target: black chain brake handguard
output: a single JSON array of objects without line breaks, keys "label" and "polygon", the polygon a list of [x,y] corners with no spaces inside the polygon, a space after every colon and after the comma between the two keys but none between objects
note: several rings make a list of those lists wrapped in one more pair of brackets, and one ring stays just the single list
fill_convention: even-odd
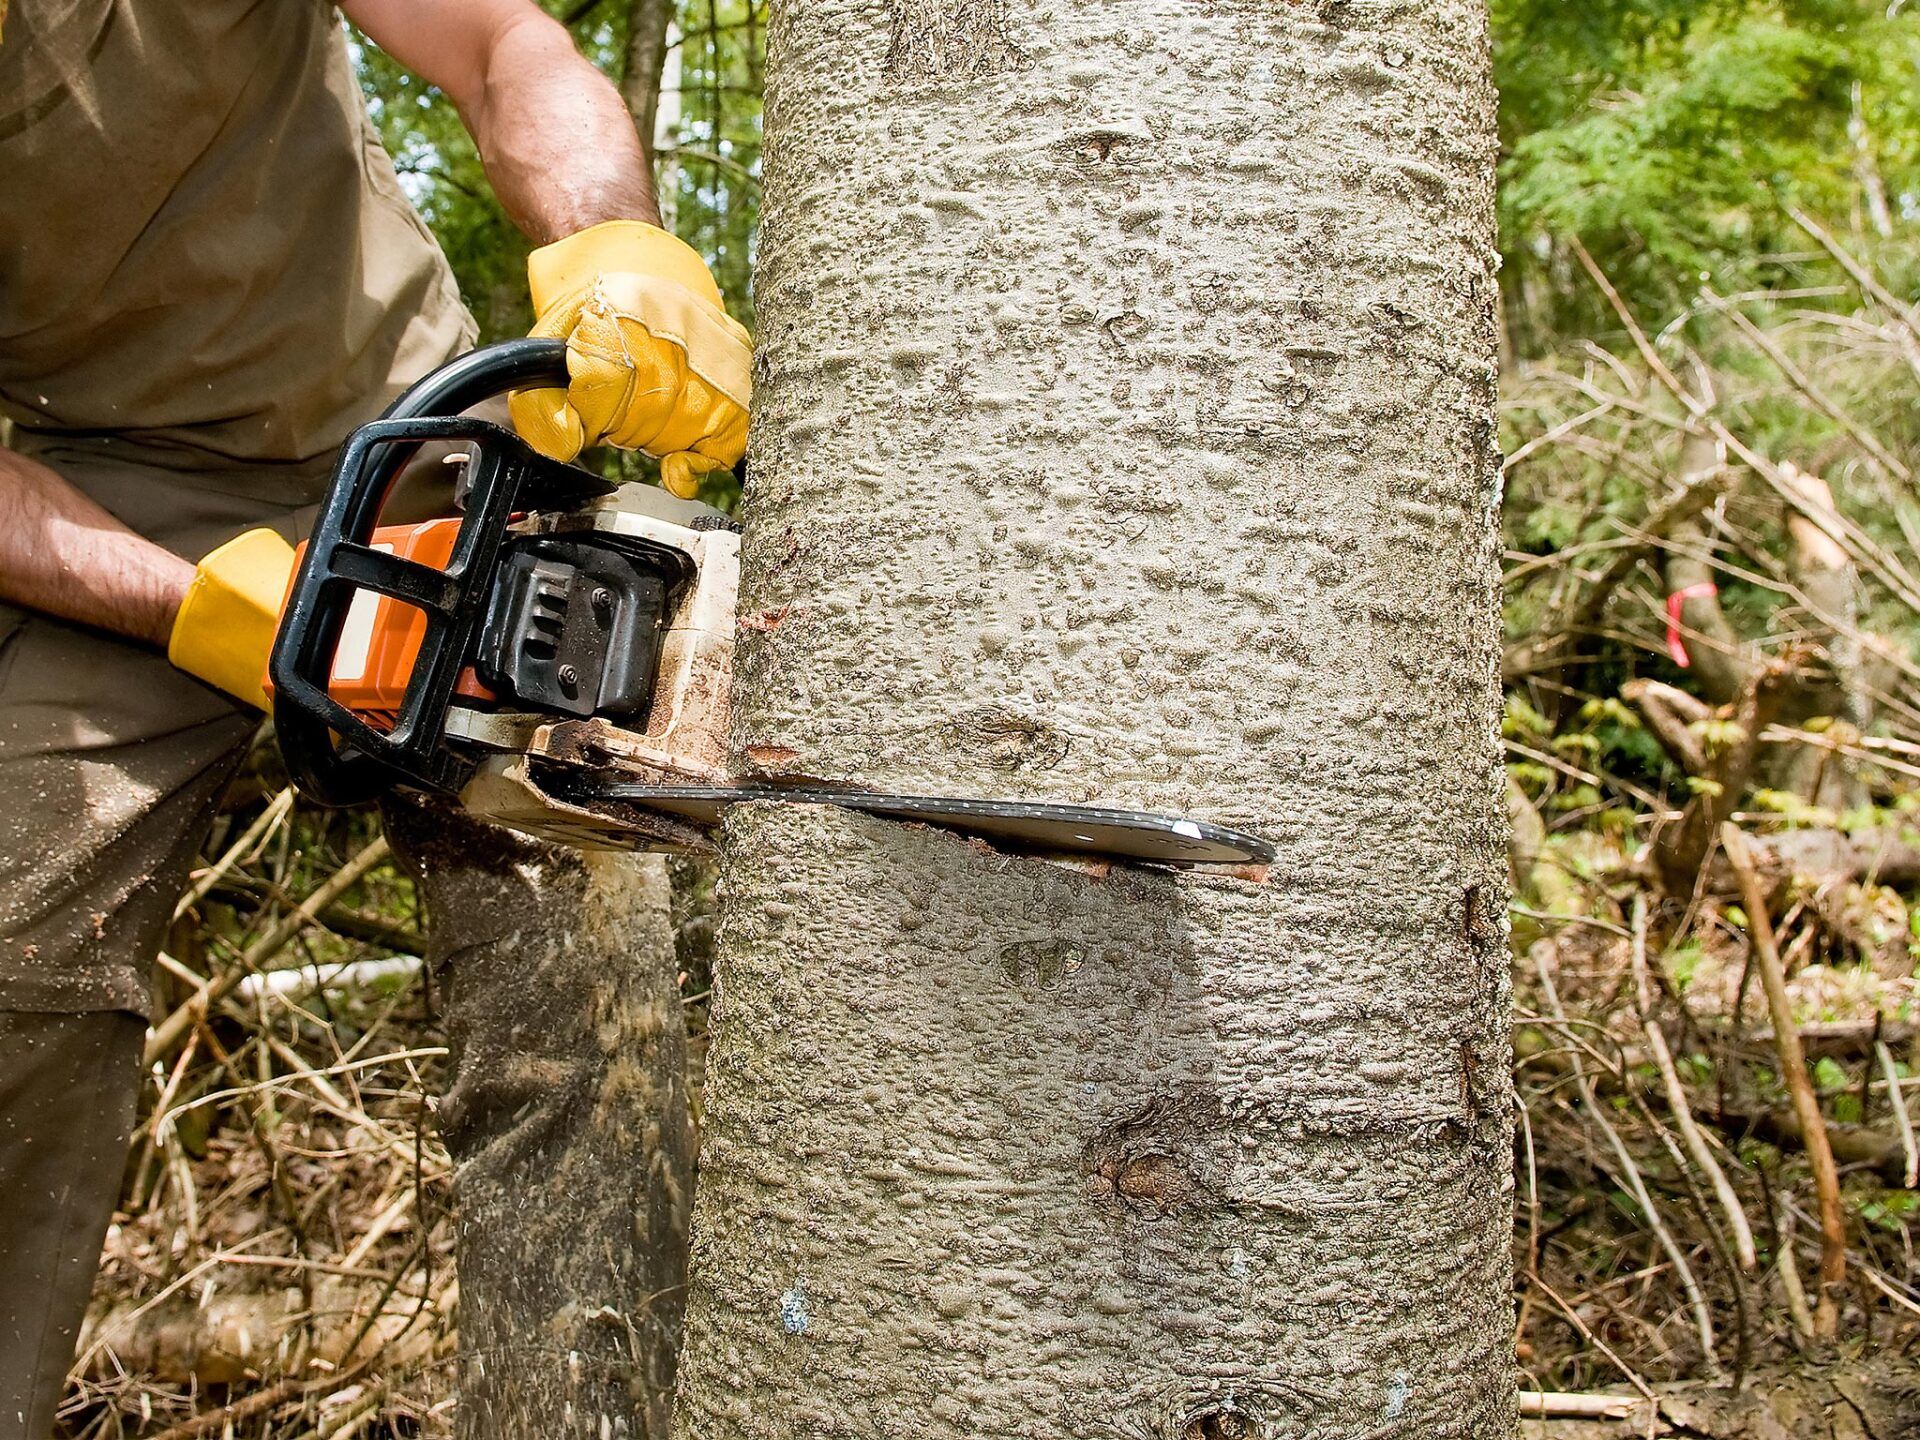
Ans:
[{"label": "black chain brake handguard", "polygon": [[[564,341],[525,340],[477,350],[436,371],[402,396],[382,419],[355,430],[341,450],[282,615],[269,666],[277,741],[291,775],[304,793],[324,805],[364,804],[398,785],[455,793],[472,773],[475,761],[448,744],[444,729],[461,673],[471,662],[499,569],[508,524],[518,511],[573,508],[614,488],[584,470],[542,457],[506,429],[459,412],[510,390],[567,384]],[[349,608],[363,589],[402,602],[423,614],[426,628],[393,727],[384,730],[333,698],[329,688]],[[370,543],[395,480],[422,444],[452,441],[467,447],[463,510],[449,563],[440,570],[375,550]]]}]

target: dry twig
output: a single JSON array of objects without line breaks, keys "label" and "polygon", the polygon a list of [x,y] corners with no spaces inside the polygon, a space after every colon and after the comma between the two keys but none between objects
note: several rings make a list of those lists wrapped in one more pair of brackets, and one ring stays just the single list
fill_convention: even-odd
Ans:
[{"label": "dry twig", "polygon": [[1815,1179],[1823,1241],[1819,1296],[1814,1311],[1814,1335],[1822,1341],[1831,1341],[1837,1333],[1839,1305],[1846,1277],[1846,1229],[1837,1171],[1823,1118],[1807,1072],[1805,1058],[1786,988],[1784,971],[1768,914],[1766,898],[1746,835],[1737,825],[1727,824],[1721,828],[1722,846],[1739,879],[1750,934],[1773,1021],[1775,1042],[1784,1082],[1789,1089]]}]

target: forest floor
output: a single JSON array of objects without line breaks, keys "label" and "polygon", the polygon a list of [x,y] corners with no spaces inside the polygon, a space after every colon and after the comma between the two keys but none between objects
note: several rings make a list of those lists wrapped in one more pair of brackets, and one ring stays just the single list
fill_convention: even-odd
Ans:
[{"label": "forest floor", "polygon": [[[1914,1435],[1915,1428],[1785,1429],[1707,1419],[1811,1384],[1868,1386],[1869,1399],[1907,1383],[1920,1334],[1913,1147],[1906,1093],[1916,1083],[1913,959],[1907,927],[1874,957],[1853,952],[1820,917],[1839,902],[1786,893],[1772,903],[1790,998],[1838,1168],[1836,1195],[1817,1184],[1795,1116],[1744,917],[1733,899],[1707,886],[1691,905],[1662,899],[1621,851],[1580,832],[1534,856],[1573,887],[1529,882],[1514,910],[1516,1089],[1521,1105],[1515,1238],[1517,1386],[1560,1408],[1643,1402],[1625,1419],[1592,1417],[1556,1434]],[[67,1437],[385,1437],[449,1435],[457,1303],[447,1160],[432,1121],[447,1064],[410,884],[381,862],[276,946],[280,919],[379,841],[372,816],[304,811],[271,773],[242,783],[217,828],[166,952],[158,1000],[173,1010],[208,976],[244,971],[246,979],[150,1068],[140,1127],[62,1421]],[[677,876],[681,979],[697,1083],[704,1042],[711,916],[697,869]],[[1820,1268],[1837,1258],[1821,1227],[1838,1200],[1842,1278],[1823,1293]],[[1658,1424],[1644,1400],[1680,1388]]]}]

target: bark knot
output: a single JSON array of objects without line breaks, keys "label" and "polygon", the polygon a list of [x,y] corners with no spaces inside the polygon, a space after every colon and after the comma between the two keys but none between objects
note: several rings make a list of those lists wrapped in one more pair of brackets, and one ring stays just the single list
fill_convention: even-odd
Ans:
[{"label": "bark knot", "polygon": [[941,727],[942,738],[951,746],[990,768],[1002,771],[1047,770],[1058,766],[1068,755],[1071,743],[1068,736],[1041,719],[998,704],[986,704],[954,716]]},{"label": "bark knot", "polygon": [[998,958],[1002,971],[1014,985],[1022,987],[1032,984],[1044,991],[1056,990],[1081,967],[1082,956],[1078,946],[1064,937],[1014,942],[999,950]]},{"label": "bark knot", "polygon": [[[1221,1187],[1218,1161],[1209,1162],[1205,1137],[1218,1128],[1218,1106],[1206,1096],[1156,1100],[1135,1114],[1104,1126],[1087,1145],[1084,1161],[1088,1197],[1097,1203],[1163,1214],[1218,1200]],[[1213,1183],[1202,1177],[1214,1172]]]},{"label": "bark knot", "polygon": [[1210,1410],[1189,1418],[1181,1432],[1181,1440],[1258,1440],[1262,1432],[1255,1418],[1247,1412],[1230,1404],[1218,1409]]}]

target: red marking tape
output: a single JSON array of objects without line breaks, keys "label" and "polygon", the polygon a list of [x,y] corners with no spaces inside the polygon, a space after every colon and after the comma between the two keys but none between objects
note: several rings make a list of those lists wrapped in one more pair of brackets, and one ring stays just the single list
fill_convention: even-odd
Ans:
[{"label": "red marking tape", "polygon": [[1691,668],[1691,659],[1684,642],[1682,619],[1685,604],[1688,600],[1718,595],[1717,585],[1712,582],[1700,582],[1670,594],[1667,601],[1667,648],[1675,664],[1681,668]]}]

